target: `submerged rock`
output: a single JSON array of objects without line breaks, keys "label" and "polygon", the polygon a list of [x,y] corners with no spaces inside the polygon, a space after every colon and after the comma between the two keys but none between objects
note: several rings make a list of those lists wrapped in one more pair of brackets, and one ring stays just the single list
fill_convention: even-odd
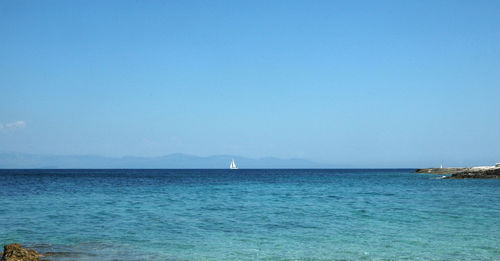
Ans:
[{"label": "submerged rock", "polygon": [[23,248],[20,244],[14,243],[12,244],[8,244],[4,245],[4,250],[3,255],[1,261],[38,261],[40,257],[43,257],[38,252],[32,249],[27,249]]}]

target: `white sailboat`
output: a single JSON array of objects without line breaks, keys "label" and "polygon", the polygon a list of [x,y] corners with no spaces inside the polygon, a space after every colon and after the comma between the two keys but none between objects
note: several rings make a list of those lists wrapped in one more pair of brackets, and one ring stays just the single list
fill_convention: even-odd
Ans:
[{"label": "white sailboat", "polygon": [[234,161],[234,160],[233,158],[230,164],[230,169],[238,169]]}]

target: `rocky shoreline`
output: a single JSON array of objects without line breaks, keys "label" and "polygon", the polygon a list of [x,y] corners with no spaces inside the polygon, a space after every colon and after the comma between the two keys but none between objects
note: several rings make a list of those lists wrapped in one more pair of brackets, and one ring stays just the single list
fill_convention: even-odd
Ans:
[{"label": "rocky shoreline", "polygon": [[32,249],[28,249],[24,248],[19,244],[18,243],[14,243],[12,244],[8,244],[4,245],[4,249],[3,253],[0,252],[1,257],[0,261],[40,261],[44,260],[47,261],[48,259],[43,258],[44,256],[36,251]]},{"label": "rocky shoreline", "polygon": [[463,168],[432,168],[418,169],[414,172],[416,173],[435,174],[440,175],[444,174],[448,174],[450,176],[443,176],[444,179],[466,179],[470,178],[477,179],[500,179],[500,166],[496,165],[497,166],[490,166]]},{"label": "rocky shoreline", "polygon": [[52,258],[56,260],[74,260],[79,259],[83,257],[87,258],[92,255],[87,253],[77,252],[58,251],[54,252],[54,251],[43,252],[41,253],[33,249],[24,248],[18,243],[14,243],[10,244],[4,244],[4,251],[0,253],[0,261],[50,261]]}]

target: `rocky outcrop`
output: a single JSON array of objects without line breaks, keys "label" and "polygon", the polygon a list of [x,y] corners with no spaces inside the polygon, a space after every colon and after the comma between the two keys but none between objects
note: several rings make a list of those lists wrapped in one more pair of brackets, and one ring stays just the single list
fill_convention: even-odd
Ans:
[{"label": "rocky outcrop", "polygon": [[465,170],[468,168],[425,168],[423,169],[418,169],[415,171],[416,173],[435,174],[451,174],[460,172]]},{"label": "rocky outcrop", "polygon": [[434,168],[418,169],[415,171],[416,173],[431,174],[447,174],[451,176],[443,176],[443,178],[450,179],[465,179],[469,178],[484,179],[495,179],[500,178],[500,167],[494,166],[483,166],[479,167],[459,168]]},{"label": "rocky outcrop", "polygon": [[23,248],[20,244],[14,243],[12,244],[7,244],[4,246],[4,250],[3,255],[1,261],[38,261],[40,257],[43,257],[38,252],[32,249],[27,249]]},{"label": "rocky outcrop", "polygon": [[455,173],[448,177],[445,178],[449,179],[465,179],[469,178],[482,179],[499,179],[500,177],[500,167],[494,167],[496,168],[482,169],[476,169],[472,168],[462,171]]}]

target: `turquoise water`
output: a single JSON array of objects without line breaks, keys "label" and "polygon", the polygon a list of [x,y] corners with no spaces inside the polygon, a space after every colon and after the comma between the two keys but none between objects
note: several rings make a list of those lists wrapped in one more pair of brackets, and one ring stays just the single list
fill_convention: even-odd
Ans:
[{"label": "turquoise water", "polygon": [[134,170],[0,170],[0,243],[18,242],[41,251],[59,252],[52,260],[341,260],[500,260],[500,180],[441,180],[432,175],[409,173],[413,170]]}]

